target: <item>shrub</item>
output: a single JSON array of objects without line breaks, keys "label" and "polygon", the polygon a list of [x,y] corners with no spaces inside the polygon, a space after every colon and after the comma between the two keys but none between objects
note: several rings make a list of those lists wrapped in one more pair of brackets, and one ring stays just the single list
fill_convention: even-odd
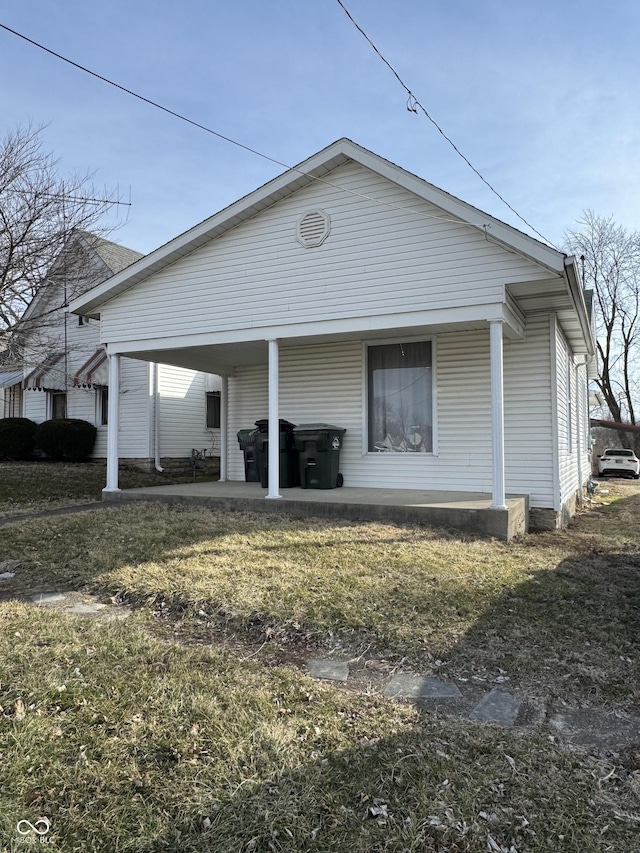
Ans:
[{"label": "shrub", "polygon": [[26,418],[15,417],[0,419],[0,458],[19,459],[28,459],[35,447],[34,435],[36,430],[36,423]]},{"label": "shrub", "polygon": [[43,422],[37,426],[35,434],[36,447],[55,460],[80,461],[89,456],[93,449],[95,442],[97,431],[96,427],[87,421],[76,419],[57,419]]}]

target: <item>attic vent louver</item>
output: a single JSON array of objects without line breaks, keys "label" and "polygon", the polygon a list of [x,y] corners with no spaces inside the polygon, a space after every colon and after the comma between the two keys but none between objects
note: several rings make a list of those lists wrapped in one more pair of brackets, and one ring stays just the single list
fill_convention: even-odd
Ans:
[{"label": "attic vent louver", "polygon": [[326,212],[320,209],[316,209],[306,213],[298,220],[296,237],[299,243],[306,248],[310,248],[320,246],[330,233],[330,217]]}]

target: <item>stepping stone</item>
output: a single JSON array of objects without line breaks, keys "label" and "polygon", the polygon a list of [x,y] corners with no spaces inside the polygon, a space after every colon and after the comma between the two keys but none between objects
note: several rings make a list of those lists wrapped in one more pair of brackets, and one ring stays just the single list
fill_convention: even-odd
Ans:
[{"label": "stepping stone", "polygon": [[594,709],[575,709],[563,714],[554,715],[549,721],[551,727],[565,739],[576,745],[615,749],[629,746],[640,741],[640,719],[636,717],[623,717],[615,714]]},{"label": "stepping stone", "polygon": [[312,659],[307,662],[307,672],[315,678],[339,681],[347,681],[349,674],[348,663],[327,659]]},{"label": "stepping stone", "polygon": [[37,593],[31,596],[31,601],[37,605],[44,605],[51,604],[63,601],[66,599],[66,595],[59,593]]},{"label": "stepping stone", "polygon": [[445,698],[460,698],[461,694],[456,685],[433,676],[426,677],[412,673],[401,673],[391,678],[384,690],[385,695],[394,698],[430,699]]},{"label": "stepping stone", "polygon": [[106,605],[98,602],[92,603],[78,603],[65,609],[65,613],[80,615],[95,615],[106,607]]},{"label": "stepping stone", "polygon": [[513,726],[517,717],[520,707],[520,701],[508,691],[495,687],[481,699],[469,715],[469,720],[480,722],[492,722],[507,727]]}]

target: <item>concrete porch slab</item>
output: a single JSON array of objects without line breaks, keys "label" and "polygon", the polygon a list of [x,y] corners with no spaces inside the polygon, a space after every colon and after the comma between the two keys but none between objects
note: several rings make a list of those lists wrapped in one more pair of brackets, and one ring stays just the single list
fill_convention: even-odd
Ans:
[{"label": "concrete porch slab", "polygon": [[172,503],[188,503],[204,506],[267,512],[283,511],[298,516],[314,516],[395,522],[415,522],[458,529],[470,534],[490,536],[507,541],[528,530],[528,498],[524,496],[507,496],[506,510],[491,509],[491,494],[429,490],[379,489],[345,487],[338,489],[318,490],[295,488],[281,489],[281,499],[265,499],[266,491],[258,483],[205,481],[191,483],[148,487],[103,493],[103,500],[114,501],[156,500]]}]

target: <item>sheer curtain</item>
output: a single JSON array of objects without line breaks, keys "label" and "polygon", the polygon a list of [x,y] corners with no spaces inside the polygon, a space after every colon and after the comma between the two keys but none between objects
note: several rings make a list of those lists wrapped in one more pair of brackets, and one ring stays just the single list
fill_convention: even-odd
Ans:
[{"label": "sheer curtain", "polygon": [[368,359],[369,451],[388,452],[432,452],[432,362],[431,343],[427,341],[408,343],[398,343],[368,347]]}]

